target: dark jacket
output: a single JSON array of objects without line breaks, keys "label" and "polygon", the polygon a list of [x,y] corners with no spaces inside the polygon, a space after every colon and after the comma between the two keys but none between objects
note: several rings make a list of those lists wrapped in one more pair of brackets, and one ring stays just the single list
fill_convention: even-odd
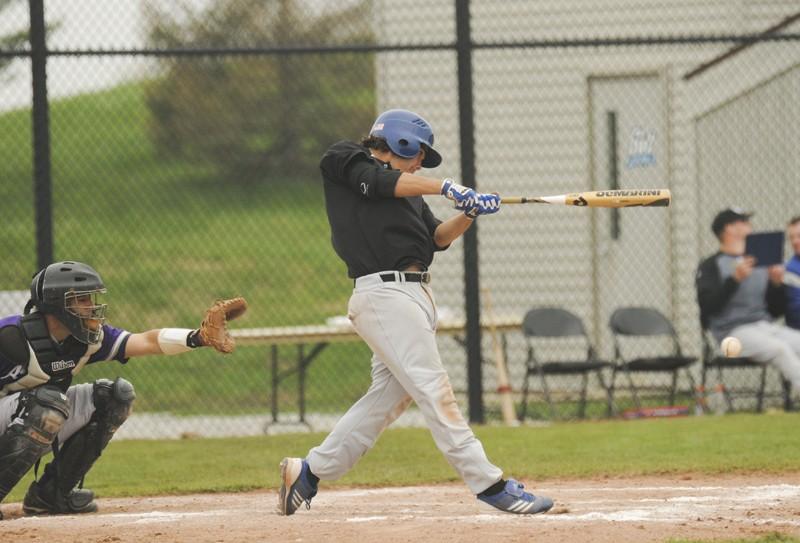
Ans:
[{"label": "dark jacket", "polygon": [[[708,328],[711,316],[723,309],[739,287],[739,283],[732,277],[722,280],[717,263],[717,259],[722,253],[718,252],[705,259],[699,264],[695,282],[698,302],[700,309],[700,317],[703,330]],[[783,286],[776,286],[769,282],[765,297],[768,312],[776,318],[784,314],[786,306],[786,299]]]}]

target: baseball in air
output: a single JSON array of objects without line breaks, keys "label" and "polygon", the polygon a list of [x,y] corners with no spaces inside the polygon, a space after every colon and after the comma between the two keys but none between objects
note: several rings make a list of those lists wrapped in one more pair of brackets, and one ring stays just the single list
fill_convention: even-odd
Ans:
[{"label": "baseball in air", "polygon": [[741,343],[739,339],[735,337],[730,336],[723,339],[720,345],[721,352],[727,357],[736,357],[740,355],[742,348]]}]

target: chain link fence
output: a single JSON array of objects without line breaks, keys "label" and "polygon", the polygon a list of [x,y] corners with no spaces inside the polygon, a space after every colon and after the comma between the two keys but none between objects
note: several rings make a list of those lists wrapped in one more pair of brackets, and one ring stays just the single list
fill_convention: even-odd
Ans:
[{"label": "chain link fence", "polygon": [[[327,146],[340,139],[360,139],[379,111],[398,106],[419,112],[432,123],[444,164],[429,175],[459,177],[461,165],[456,1],[207,0],[177,3],[127,1],[119,5],[77,0],[69,3],[45,2],[52,185],[53,258],[90,262],[108,285],[109,323],[135,332],[167,326],[196,327],[205,307],[218,298],[244,294],[252,309],[234,328],[339,326],[352,286],[330,244],[317,163]],[[539,375],[526,371],[529,350],[521,320],[532,307],[565,308],[578,316],[599,359],[615,358],[609,319],[615,308],[634,305],[658,308],[675,326],[684,354],[701,358],[702,346],[693,276],[700,258],[717,250],[709,225],[716,211],[733,204],[753,210],[756,230],[781,229],[798,210],[800,158],[800,23],[795,1],[714,2],[541,2],[499,1],[471,2],[472,66],[476,183],[481,190],[533,196],[612,188],[670,188],[674,197],[671,208],[613,210],[509,205],[499,215],[479,220],[479,265],[483,316],[519,323],[502,336],[516,404],[528,379],[528,418],[577,417],[580,375],[553,375],[548,391],[555,407],[548,407]],[[242,435],[296,428],[302,421],[316,429],[328,428],[368,387],[370,352],[360,341],[309,340],[242,342],[235,355],[223,358],[205,349],[185,355],[92,365],[79,374],[78,382],[123,375],[138,387],[136,414],[120,432],[120,437]],[[5,230],[0,243],[0,312],[20,312],[30,276],[37,270],[31,114],[31,65],[28,2],[0,1],[0,199]],[[465,319],[463,243],[436,257],[433,284],[443,321]],[[463,333],[440,334],[440,350],[464,409],[468,382]],[[489,422],[500,417],[491,333],[483,331],[483,397]],[[585,346],[569,339],[535,344],[537,358],[562,361],[585,357]],[[608,416],[607,394],[594,373],[588,383],[586,417]],[[695,406],[690,382],[682,375],[676,404]],[[639,386],[669,385],[670,375],[634,375]],[[633,405],[629,393],[619,390],[611,413],[618,415]],[[732,372],[732,384],[753,384],[759,377],[754,370]],[[436,215],[444,218],[453,212],[440,198],[427,198]],[[665,405],[666,398],[644,391],[645,405]],[[657,340],[635,347],[645,353],[666,347]],[[413,409],[399,423],[417,424],[422,420]],[[780,390],[778,375],[770,371],[768,391]],[[690,370],[700,384],[700,362]],[[751,408],[755,400],[743,399],[738,407]],[[607,386],[612,371],[600,373]]]}]

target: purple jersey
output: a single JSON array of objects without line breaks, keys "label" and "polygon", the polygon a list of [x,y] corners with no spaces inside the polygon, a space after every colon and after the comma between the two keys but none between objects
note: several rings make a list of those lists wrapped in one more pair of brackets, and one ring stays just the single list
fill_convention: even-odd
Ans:
[{"label": "purple jersey", "polygon": [[[59,354],[58,367],[65,372],[81,366],[82,359],[88,356],[84,363],[88,364],[108,360],[116,360],[123,364],[129,360],[125,355],[126,344],[131,334],[127,331],[106,324],[102,326],[102,338],[99,344],[87,345],[79,342],[72,336],[68,337],[59,347]],[[0,389],[25,377],[28,373],[29,353],[29,346],[22,329],[20,315],[14,315],[0,319]]]},{"label": "purple jersey", "polygon": [[125,355],[125,351],[126,345],[131,333],[122,329],[116,328],[107,324],[102,325],[103,333],[100,347],[95,353],[90,356],[88,363],[90,364],[96,362],[110,360],[116,360],[121,363],[125,364],[129,360]]}]

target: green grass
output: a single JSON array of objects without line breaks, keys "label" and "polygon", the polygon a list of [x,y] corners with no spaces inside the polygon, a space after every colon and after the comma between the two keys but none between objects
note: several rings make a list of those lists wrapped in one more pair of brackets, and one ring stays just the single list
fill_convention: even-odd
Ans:
[{"label": "green grass", "polygon": [[[250,312],[234,326],[253,327],[323,323],[327,317],[345,314],[351,286],[344,267],[331,248],[320,179],[270,179],[246,185],[239,180],[221,179],[208,165],[162,156],[151,144],[147,134],[152,121],[144,100],[143,84],[131,84],[96,94],[79,96],[50,104],[55,258],[83,260],[98,269],[108,286],[109,323],[135,332],[168,326],[196,328],[205,308],[217,298],[243,294],[250,303]],[[267,408],[266,348],[244,348],[224,361],[208,349],[178,357],[137,359],[124,369],[114,363],[99,364],[80,373],[79,382],[121,375],[133,380],[139,392],[138,411],[165,410],[180,414],[264,412]],[[33,213],[30,112],[25,110],[0,114],[0,144],[5,150],[0,165],[0,199],[4,204],[0,254],[5,255],[0,271],[0,290],[25,290],[36,267]],[[343,410],[366,389],[369,379],[369,351],[361,345],[330,346],[310,368],[309,409],[319,411]],[[297,381],[290,377],[280,390],[281,402],[292,400]],[[284,367],[294,358],[291,347],[281,349]]]},{"label": "green grass", "polygon": [[[607,476],[630,476],[654,474],[763,472],[778,473],[800,471],[800,433],[796,431],[800,420],[798,413],[769,415],[741,415],[654,420],[566,423],[543,427],[477,427],[476,432],[491,459],[508,473],[523,479],[537,480]],[[187,440],[181,441],[113,441],[87,479],[87,485],[103,497],[233,491],[278,487],[279,483],[277,467],[282,457],[303,455],[324,438],[324,434],[287,434],[252,438]],[[396,429],[385,432],[374,449],[364,457],[350,474],[329,486],[396,486],[456,482],[458,477],[435,446],[427,429]],[[12,492],[8,501],[20,501],[31,475]]]},{"label": "green grass", "polygon": [[[254,308],[247,325],[260,326],[314,323],[344,312],[350,286],[343,266],[331,248],[320,179],[271,179],[249,184],[219,178],[208,166],[161,156],[151,145],[147,135],[150,120],[141,85],[129,85],[98,94],[81,96],[52,104],[51,113],[55,257],[81,259],[95,264],[109,286],[110,313],[123,326],[194,323],[199,313],[215,297],[241,293],[249,298]],[[13,112],[0,115],[0,139],[13,159],[0,161],[1,200],[17,204],[4,207],[4,235],[0,248],[8,257],[0,271],[0,290],[25,289],[35,265],[33,236],[29,112]]]}]

